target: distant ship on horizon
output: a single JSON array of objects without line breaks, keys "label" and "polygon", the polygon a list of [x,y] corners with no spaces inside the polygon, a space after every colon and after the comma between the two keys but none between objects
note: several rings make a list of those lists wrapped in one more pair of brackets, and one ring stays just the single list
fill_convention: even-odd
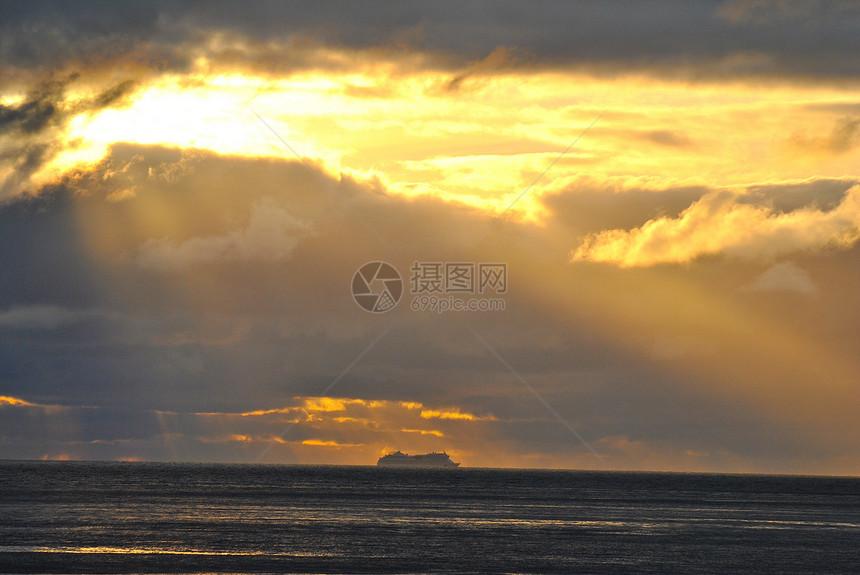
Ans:
[{"label": "distant ship on horizon", "polygon": [[453,462],[448,454],[444,452],[434,452],[426,454],[411,455],[397,451],[388,454],[380,458],[377,463],[377,466],[384,467],[411,467],[434,468],[454,468],[459,467],[460,463]]}]

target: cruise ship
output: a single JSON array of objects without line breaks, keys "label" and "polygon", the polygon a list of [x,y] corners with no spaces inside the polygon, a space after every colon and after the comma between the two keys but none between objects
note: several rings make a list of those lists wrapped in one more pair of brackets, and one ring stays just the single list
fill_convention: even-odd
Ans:
[{"label": "cruise ship", "polygon": [[414,455],[410,455],[397,451],[388,454],[380,458],[377,463],[377,466],[394,467],[411,467],[434,468],[457,468],[460,464],[452,461],[449,455],[444,452],[434,452],[426,454]]}]

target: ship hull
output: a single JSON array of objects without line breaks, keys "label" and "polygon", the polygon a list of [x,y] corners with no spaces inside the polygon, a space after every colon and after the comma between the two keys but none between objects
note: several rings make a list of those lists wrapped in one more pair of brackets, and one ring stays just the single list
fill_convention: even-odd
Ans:
[{"label": "ship hull", "polygon": [[461,464],[454,462],[437,463],[433,462],[410,461],[386,462],[380,461],[377,464],[378,467],[408,467],[431,468],[457,468]]}]

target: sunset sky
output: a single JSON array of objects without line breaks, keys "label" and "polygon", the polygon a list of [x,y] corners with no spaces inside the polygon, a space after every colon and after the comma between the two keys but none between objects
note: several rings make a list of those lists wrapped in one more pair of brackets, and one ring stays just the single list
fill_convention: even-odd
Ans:
[{"label": "sunset sky", "polygon": [[[759,2],[506,2],[0,3],[0,458],[372,464],[386,451],[446,451],[464,466],[835,474],[860,475],[860,8],[853,2]],[[440,312],[412,310],[410,269],[415,262],[507,264],[504,310]],[[350,292],[356,269],[371,261],[387,261],[403,276],[404,296],[390,312],[367,313]]]}]

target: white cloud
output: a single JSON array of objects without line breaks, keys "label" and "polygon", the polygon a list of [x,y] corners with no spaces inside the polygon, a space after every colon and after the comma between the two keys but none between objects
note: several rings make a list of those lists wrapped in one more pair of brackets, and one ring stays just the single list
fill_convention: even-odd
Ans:
[{"label": "white cloud", "polygon": [[267,198],[253,205],[247,226],[221,235],[200,236],[177,242],[164,238],[158,239],[150,238],[139,249],[137,261],[141,267],[164,271],[182,269],[192,265],[219,262],[252,261],[256,260],[269,261],[281,260],[289,256],[302,238],[308,233],[309,226],[275,204],[274,200]]},{"label": "white cloud", "polygon": [[755,292],[760,291],[783,291],[794,292],[805,295],[814,295],[818,292],[816,286],[807,271],[790,262],[783,262],[775,265],[764,272],[750,284],[741,288],[741,291]]}]

